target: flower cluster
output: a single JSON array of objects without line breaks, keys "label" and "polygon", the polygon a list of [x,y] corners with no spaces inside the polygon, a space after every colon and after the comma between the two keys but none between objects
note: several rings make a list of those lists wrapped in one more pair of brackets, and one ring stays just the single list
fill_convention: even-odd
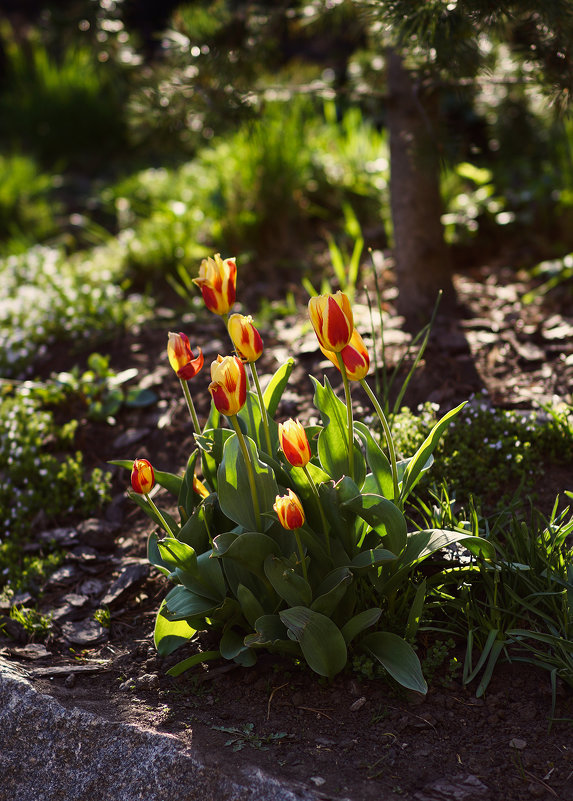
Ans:
[{"label": "flower cluster", "polygon": [[[340,372],[344,390],[344,403],[325,377],[324,384],[312,377],[321,425],[305,427],[297,418],[276,423],[274,418],[294,364],[293,358],[277,369],[262,392],[255,362],[263,355],[263,342],[251,316],[232,312],[236,294],[236,261],[216,255],[202,262],[196,282],[208,308],[225,322],[232,352],[215,358],[210,369],[211,412],[201,426],[188,384],[203,369],[203,351],[194,352],[185,333],[169,333],[167,352],[170,363],[181,383],[193,423],[196,447],[182,476],[154,469],[146,458],[116,462],[131,470],[132,497],[150,516],[165,536],[151,535],[148,546],[149,560],[175,584],[159,608],[154,641],[163,656],[203,629],[220,630],[220,650],[213,653],[247,666],[254,664],[260,648],[303,658],[319,675],[334,676],[347,662],[349,647],[357,648],[380,662],[402,685],[424,693],[425,684],[416,654],[407,641],[396,634],[397,620],[392,620],[392,632],[378,628],[384,609],[395,608],[400,590],[409,598],[411,573],[423,558],[445,545],[463,539],[467,548],[485,548],[466,533],[444,531],[408,533],[403,503],[425,470],[441,435],[462,405],[440,420],[412,458],[398,464],[391,432],[380,404],[366,380],[370,363],[368,352],[356,327],[349,298],[341,292],[312,297],[307,308],[321,350]],[[353,420],[351,382],[358,382],[371,400],[383,432],[380,442],[363,422]],[[182,523],[161,512],[152,499],[156,483],[176,495]]]}]

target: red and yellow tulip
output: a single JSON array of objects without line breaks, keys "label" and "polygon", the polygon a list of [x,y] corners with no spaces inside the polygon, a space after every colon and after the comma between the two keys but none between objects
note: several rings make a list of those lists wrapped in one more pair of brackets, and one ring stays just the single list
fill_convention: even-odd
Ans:
[{"label": "red and yellow tulip", "polygon": [[237,356],[229,356],[223,357],[219,355],[211,365],[211,382],[208,388],[213,398],[214,403],[219,412],[227,416],[236,415],[246,402],[247,384],[245,369],[243,362]]},{"label": "red and yellow tulip", "polygon": [[280,423],[278,427],[278,432],[280,444],[287,461],[293,466],[298,467],[305,467],[309,462],[311,458],[311,451],[307,436],[303,426],[298,420],[289,419],[284,423]]},{"label": "red and yellow tulip", "polygon": [[131,475],[131,484],[134,491],[139,494],[147,495],[151,490],[155,484],[154,470],[150,462],[146,459],[134,459]]},{"label": "red and yellow tulip", "polygon": [[300,528],[305,523],[305,517],[302,505],[296,494],[289,488],[287,496],[276,496],[276,500],[273,507],[277,514],[281,525],[286,529],[291,530]]},{"label": "red and yellow tulip", "polygon": [[339,352],[349,343],[354,328],[353,315],[349,299],[344,293],[339,291],[333,295],[321,295],[310,299],[308,306],[310,319],[321,347],[328,351]]},{"label": "red and yellow tulip", "polygon": [[252,317],[239,314],[234,314],[230,316],[228,323],[228,331],[239,357],[243,362],[250,363],[255,362],[261,355],[263,351],[263,342],[259,333],[253,324]]},{"label": "red and yellow tulip", "polygon": [[236,287],[236,269],[235,258],[222,259],[220,254],[215,254],[214,258],[209,257],[201,262],[198,278],[193,279],[193,283],[200,287],[205,304],[209,310],[219,315],[227,314],[235,301]]},{"label": "red and yellow tulip", "polygon": [[198,356],[194,358],[188,337],[183,333],[176,333],[170,332],[168,336],[168,342],[167,351],[170,364],[180,379],[185,380],[193,378],[202,368],[204,363],[204,358],[200,347],[197,348],[198,352]]},{"label": "red and yellow tulip", "polygon": [[[354,381],[361,381],[367,374],[369,369],[370,363],[369,355],[361,336],[356,329],[354,329],[349,343],[339,352],[347,372],[348,379]],[[340,370],[336,353],[328,350],[321,346],[321,350],[326,357]]]}]

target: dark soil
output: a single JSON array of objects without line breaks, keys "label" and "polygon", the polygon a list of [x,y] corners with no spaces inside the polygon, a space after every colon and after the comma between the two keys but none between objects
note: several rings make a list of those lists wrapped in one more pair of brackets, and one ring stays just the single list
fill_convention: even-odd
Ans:
[{"label": "dark soil", "polygon": [[[0,655],[24,665],[38,690],[52,694],[65,705],[81,707],[100,715],[171,733],[200,751],[205,759],[233,765],[256,764],[270,774],[307,785],[329,799],[417,799],[421,801],[550,798],[573,801],[573,697],[558,684],[556,719],[550,727],[551,689],[548,675],[520,664],[499,666],[484,698],[475,698],[475,686],[466,687],[448,669],[448,658],[464,654],[454,649],[431,681],[427,698],[408,693],[382,679],[369,680],[349,669],[329,683],[291,662],[264,655],[251,670],[215,661],[172,679],[164,671],[196,650],[197,644],[186,646],[164,661],[156,656],[152,639],[155,613],[169,586],[146,562],[147,518],[124,497],[129,473],[113,469],[114,500],[102,520],[51,532],[67,553],[63,566],[44,589],[39,608],[55,612],[52,632],[45,644],[28,644],[16,625],[0,643]],[[485,388],[496,405],[526,409],[555,395],[568,399],[573,375],[573,317],[564,297],[556,296],[525,307],[520,302],[526,283],[510,271],[485,269],[456,276],[461,315],[437,322],[433,339],[405,399],[411,407],[430,399],[445,409]],[[167,330],[181,330],[204,348],[206,364],[228,348],[220,321],[212,316],[160,319],[112,343],[112,368],[139,367],[139,382],[156,390],[161,400],[154,408],[122,411],[116,427],[82,422],[79,445],[90,465],[104,466],[109,459],[147,457],[160,469],[182,470],[194,443],[184,401],[165,355]],[[322,374],[314,335],[300,326],[300,319],[282,319],[263,330],[266,350],[258,370],[263,381],[288,354],[298,360],[279,414],[307,419],[312,412],[309,373]],[[550,504],[558,491],[571,487],[569,468],[560,466],[546,476],[547,496],[540,499]],[[395,363],[406,339],[399,320],[392,317],[388,325],[387,363]],[[195,380],[192,390],[200,418],[208,411],[208,366]],[[112,616],[110,629],[93,626],[93,612],[106,604]],[[55,352],[46,372],[69,368],[69,354]],[[364,307],[356,304],[359,328],[370,330]],[[392,313],[392,292],[387,292],[387,310]],[[202,651],[210,648],[208,638],[199,642]],[[168,504],[168,496],[159,494],[157,503]],[[419,643],[422,658],[429,643]]]}]

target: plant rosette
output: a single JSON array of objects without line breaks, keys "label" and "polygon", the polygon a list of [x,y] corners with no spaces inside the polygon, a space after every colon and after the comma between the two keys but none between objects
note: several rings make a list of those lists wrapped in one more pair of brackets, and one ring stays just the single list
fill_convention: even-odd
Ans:
[{"label": "plant rosette", "polygon": [[[165,657],[206,629],[219,633],[219,650],[197,653],[169,670],[173,676],[213,657],[253,666],[261,649],[303,660],[319,675],[332,678],[346,666],[351,652],[377,659],[399,684],[423,694],[427,689],[418,657],[411,644],[425,603],[426,581],[413,581],[421,562],[439,549],[463,539],[465,548],[487,558],[492,556],[489,541],[457,531],[434,529],[408,531],[403,505],[424,472],[430,469],[438,440],[464,404],[448,412],[435,426],[411,458],[397,462],[391,435],[380,405],[353,360],[356,338],[350,303],[341,292],[311,301],[310,316],[321,345],[335,348],[333,361],[343,375],[346,403],[337,396],[326,376],[323,383],[311,376],[320,424],[305,427],[296,420],[277,425],[274,419],[295,362],[291,358],[274,373],[264,391],[245,390],[245,366],[236,355],[218,359],[211,367],[212,408],[182,475],[153,469],[154,481],[176,497],[180,520],[160,511],[147,492],[129,492],[157,526],[148,541],[148,560],[175,585],[162,602],[156,618],[154,638],[158,652]],[[369,395],[382,422],[383,445],[366,425],[352,418],[350,383],[358,380]],[[114,461],[129,470],[147,460]],[[216,261],[229,266],[234,281],[235,260]]]}]

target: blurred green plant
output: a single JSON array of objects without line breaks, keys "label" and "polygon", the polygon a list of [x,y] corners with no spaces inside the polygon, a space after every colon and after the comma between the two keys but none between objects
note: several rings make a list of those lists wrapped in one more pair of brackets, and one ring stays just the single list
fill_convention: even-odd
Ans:
[{"label": "blurred green plant", "polygon": [[69,46],[55,57],[48,50],[36,32],[32,32],[25,46],[8,36],[6,50],[8,79],[0,96],[0,136],[10,147],[24,150],[35,155],[41,163],[58,168],[81,165],[83,171],[88,171],[125,147],[126,141],[122,101],[121,73],[117,65],[99,60],[91,48],[77,44]]},{"label": "blurred green plant", "polygon": [[6,254],[24,251],[33,244],[44,241],[56,231],[55,213],[59,210],[51,194],[54,187],[60,178],[40,172],[34,160],[23,155],[4,156],[0,154],[0,253]]},{"label": "blurred green plant", "polygon": [[42,614],[36,609],[23,606],[13,605],[10,610],[10,618],[20,623],[32,641],[36,639],[44,639],[50,632],[52,625],[52,616]]}]

